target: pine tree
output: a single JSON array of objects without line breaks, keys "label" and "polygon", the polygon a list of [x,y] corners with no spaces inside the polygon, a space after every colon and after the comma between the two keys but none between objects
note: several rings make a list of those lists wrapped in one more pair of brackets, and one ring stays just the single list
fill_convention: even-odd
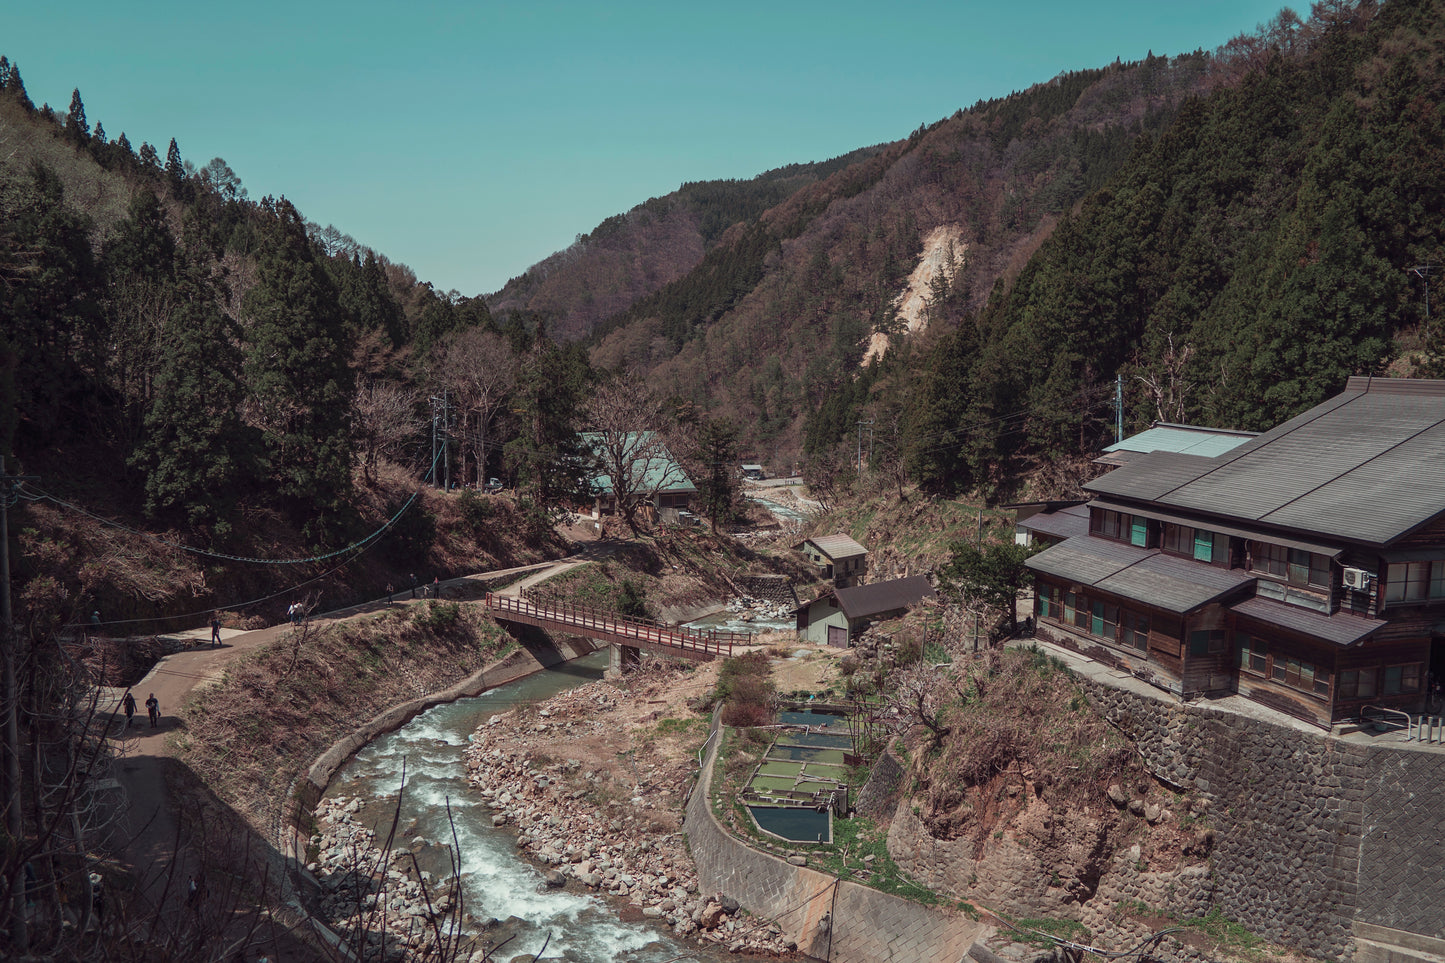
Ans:
[{"label": "pine tree", "polygon": [[241,357],[235,346],[238,333],[221,313],[205,279],[195,274],[183,279],[178,288],[180,299],[174,335],[155,375],[155,392],[144,418],[145,431],[129,462],[144,472],[145,512],[152,517],[179,514],[192,525],[210,528],[214,536],[223,538],[233,528],[229,516],[238,494],[247,490],[255,469],[255,456],[260,443],[255,430],[245,425],[238,414],[246,391],[240,379]]},{"label": "pine tree", "polygon": [[265,453],[274,489],[298,520],[305,520],[308,534],[319,540],[333,535],[348,506],[351,489],[350,407],[355,379],[348,365],[348,344],[345,318],[334,286],[315,258],[302,218],[288,201],[264,203],[261,209],[270,215],[258,261],[257,282],[243,302],[249,340],[244,371],[251,399],[262,428]]},{"label": "pine tree", "polygon": [[66,121],[66,132],[74,144],[81,145],[90,138],[90,132],[81,96],[79,90],[74,88]]}]

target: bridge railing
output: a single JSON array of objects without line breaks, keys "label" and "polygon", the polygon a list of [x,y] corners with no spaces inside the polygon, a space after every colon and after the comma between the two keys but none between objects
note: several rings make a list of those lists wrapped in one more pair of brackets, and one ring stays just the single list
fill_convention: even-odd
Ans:
[{"label": "bridge railing", "polygon": [[745,634],[713,630],[691,630],[654,621],[605,612],[565,603],[539,605],[518,597],[487,594],[486,604],[490,610],[552,622],[585,631],[603,632],[635,639],[643,642],[720,655],[731,655],[733,643],[743,643]]}]

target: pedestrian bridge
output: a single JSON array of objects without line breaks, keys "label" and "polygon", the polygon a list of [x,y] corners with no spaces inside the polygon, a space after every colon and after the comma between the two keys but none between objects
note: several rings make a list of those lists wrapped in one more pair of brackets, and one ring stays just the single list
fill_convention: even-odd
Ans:
[{"label": "pedestrian bridge", "polygon": [[732,655],[733,644],[745,644],[747,636],[739,633],[687,629],[566,604],[538,605],[517,597],[489,593],[485,599],[486,607],[496,620],[535,626],[549,632],[586,637],[605,644],[618,646],[623,655],[623,662],[643,651],[657,656],[688,659],[699,662]]}]

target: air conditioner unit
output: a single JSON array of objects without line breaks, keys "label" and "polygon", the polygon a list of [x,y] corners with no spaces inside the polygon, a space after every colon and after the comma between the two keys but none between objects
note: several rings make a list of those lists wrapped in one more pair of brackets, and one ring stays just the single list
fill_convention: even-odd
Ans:
[{"label": "air conditioner unit", "polygon": [[1343,582],[1345,587],[1359,591],[1367,591],[1374,576],[1363,568],[1345,567],[1343,571]]}]

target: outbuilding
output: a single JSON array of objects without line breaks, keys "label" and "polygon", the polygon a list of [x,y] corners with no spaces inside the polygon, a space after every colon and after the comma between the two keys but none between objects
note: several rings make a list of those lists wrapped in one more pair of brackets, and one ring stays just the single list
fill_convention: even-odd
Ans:
[{"label": "outbuilding", "polygon": [[799,640],[847,648],[864,629],[876,622],[901,615],[922,599],[935,596],[936,592],[924,576],[912,576],[857,587],[831,589],[795,610]]}]

